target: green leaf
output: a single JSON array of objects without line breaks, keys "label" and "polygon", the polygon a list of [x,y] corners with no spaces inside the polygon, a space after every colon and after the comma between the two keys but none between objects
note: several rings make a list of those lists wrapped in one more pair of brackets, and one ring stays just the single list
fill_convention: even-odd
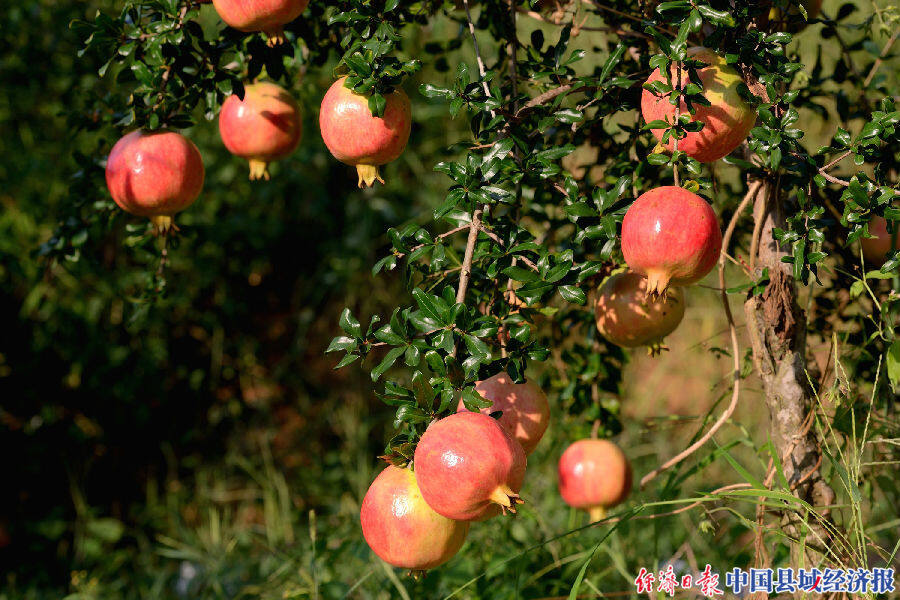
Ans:
[{"label": "green leaf", "polygon": [[404,347],[395,347],[390,350],[383,359],[371,372],[371,378],[373,382],[378,380],[384,372],[386,372],[406,350]]},{"label": "green leaf", "polygon": [[345,308],[341,314],[339,321],[340,328],[345,332],[353,336],[360,337],[362,334],[360,324],[353,316],[349,308]]},{"label": "green leaf", "polygon": [[888,349],[886,356],[886,365],[888,377],[895,392],[900,388],[900,340],[895,340]]}]

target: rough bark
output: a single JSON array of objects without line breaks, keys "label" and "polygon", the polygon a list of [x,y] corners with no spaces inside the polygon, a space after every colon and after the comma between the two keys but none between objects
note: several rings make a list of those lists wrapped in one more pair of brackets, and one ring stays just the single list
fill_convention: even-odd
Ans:
[{"label": "rough bark", "polygon": [[[756,270],[769,269],[770,282],[762,295],[749,298],[744,307],[756,370],[762,380],[770,419],[770,435],[783,463],[784,474],[795,495],[817,508],[818,513],[828,518],[829,511],[826,507],[834,503],[835,493],[823,477],[820,469],[822,454],[812,422],[815,400],[810,385],[805,351],[807,320],[797,301],[797,287],[790,264],[781,262],[781,257],[786,255],[773,237],[773,227],[785,228],[781,202],[775,186],[766,181],[755,201],[754,215],[759,233],[756,261]],[[832,528],[790,506],[782,512],[782,525],[791,537],[804,539],[806,546],[794,545],[792,557],[793,566],[817,564],[830,546]]]}]

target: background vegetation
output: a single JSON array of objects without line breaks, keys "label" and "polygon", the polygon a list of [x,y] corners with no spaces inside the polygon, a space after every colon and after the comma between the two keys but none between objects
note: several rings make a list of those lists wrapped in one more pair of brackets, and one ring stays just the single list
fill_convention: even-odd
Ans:
[{"label": "background vegetation", "polygon": [[[474,529],[457,559],[417,582],[387,568],[370,553],[359,532],[358,505],[375,473],[395,416],[375,396],[369,374],[356,366],[334,372],[336,357],[324,354],[344,306],[366,317],[409,302],[402,273],[373,276],[370,268],[391,249],[386,230],[407,223],[425,224],[444,199],[449,180],[432,169],[438,160],[459,156],[459,141],[469,139],[467,117],[448,118],[446,105],[418,94],[420,82],[452,87],[457,62],[475,63],[463,16],[451,6],[427,27],[404,29],[403,57],[423,57],[428,42],[440,41],[448,52],[403,84],[413,101],[414,128],[407,152],[386,169],[387,186],[359,192],[354,172],[330,158],[318,135],[317,110],[340,56],[335,39],[320,39],[333,47],[310,65],[301,54],[284,59],[304,115],[304,141],[293,158],[274,165],[272,182],[249,184],[244,163],[226,153],[214,125],[199,114],[188,134],[202,150],[208,179],[201,200],[184,215],[164,283],[157,278],[158,249],[137,221],[119,212],[101,190],[103,152],[118,135],[107,113],[83,120],[105,104],[115,112],[115,77],[96,78],[109,56],[92,50],[79,55],[85,38],[72,22],[119,14],[118,2],[26,0],[3,7],[0,47],[0,370],[0,474],[0,598],[443,598],[565,598],[588,558],[582,594],[631,595],[636,570],[672,563],[682,570],[747,566],[757,558],[754,540],[761,528],[774,563],[785,561],[791,544],[778,538],[779,525],[757,526],[755,498],[719,498],[673,516],[581,529],[585,517],[563,505],[556,492],[555,462],[567,444],[589,433],[594,416],[557,414],[547,438],[530,460],[524,507],[515,519],[497,519]],[[865,347],[867,307],[842,307],[843,325],[828,322],[834,306],[813,309],[811,345],[822,412],[834,418],[822,432],[828,452],[827,471],[838,495],[833,517],[853,541],[863,565],[896,564],[898,515],[896,398],[885,373],[883,340]],[[624,428],[619,438],[640,476],[685,447],[730,396],[731,361],[714,281],[692,292],[689,313],[661,358],[633,356],[603,402]],[[831,143],[838,119],[853,109],[847,73],[871,64],[898,26],[896,9],[862,0],[852,5],[829,0],[822,10],[833,22],[808,26],[792,44],[806,77],[831,96],[799,114],[807,149]],[[683,467],[636,494],[624,510],[644,506],[641,516],[676,509],[723,485],[758,482],[767,472],[770,444],[760,382],[753,378],[749,356],[740,357],[747,377],[739,409],[716,439]],[[608,34],[588,30],[603,21],[594,16],[568,50],[585,49],[585,72],[604,64]],[[598,151],[585,143],[564,164],[576,176],[589,176]],[[560,404],[568,382],[537,363],[531,372]],[[897,62],[891,54],[878,73],[877,89],[898,97]],[[537,29],[555,42],[560,28],[522,16],[520,39]],[[873,295],[896,298],[897,278],[870,281]],[[220,27],[212,7],[204,6],[198,20],[207,32]],[[723,186],[739,182],[738,173],[723,174]],[[325,19],[315,1],[306,17]],[[612,350],[605,357],[625,364],[626,357]],[[739,315],[743,295],[733,295],[734,312]],[[864,125],[850,119],[855,135]]]}]

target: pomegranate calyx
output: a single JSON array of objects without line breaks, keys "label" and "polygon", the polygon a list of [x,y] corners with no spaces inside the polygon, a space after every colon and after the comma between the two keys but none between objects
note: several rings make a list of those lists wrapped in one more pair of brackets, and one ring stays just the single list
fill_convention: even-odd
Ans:
[{"label": "pomegranate calyx", "polygon": [[494,490],[489,499],[500,506],[503,513],[509,512],[515,514],[516,510],[515,505],[524,503],[524,500],[507,485],[503,485]]},{"label": "pomegranate calyx", "polygon": [[669,351],[669,348],[664,344],[662,339],[649,343],[647,347],[649,356],[654,357],[660,355],[664,351]]},{"label": "pomegranate calyx", "polygon": [[589,508],[588,513],[591,523],[595,523],[603,520],[606,518],[607,514],[605,507],[597,505]]},{"label": "pomegranate calyx", "polygon": [[267,38],[267,47],[274,47],[286,43],[286,40],[283,27],[275,27],[277,28],[267,29],[263,31]]},{"label": "pomegranate calyx", "polygon": [[670,281],[670,276],[663,272],[649,271],[646,273],[647,281],[647,297],[649,301],[654,301],[665,300],[667,296],[666,293],[668,289]]},{"label": "pomegranate calyx", "polygon": [[372,187],[376,180],[382,184],[385,183],[384,179],[380,176],[377,165],[370,165],[360,164],[356,166],[358,174],[358,187],[363,188]]},{"label": "pomegranate calyx", "polygon": [[270,175],[268,169],[268,162],[258,159],[249,159],[249,180],[253,181],[262,179],[262,180],[270,181]]},{"label": "pomegranate calyx", "polygon": [[149,218],[154,229],[155,236],[164,236],[172,232],[176,232],[180,229],[174,224],[174,218],[170,215],[156,215]]}]

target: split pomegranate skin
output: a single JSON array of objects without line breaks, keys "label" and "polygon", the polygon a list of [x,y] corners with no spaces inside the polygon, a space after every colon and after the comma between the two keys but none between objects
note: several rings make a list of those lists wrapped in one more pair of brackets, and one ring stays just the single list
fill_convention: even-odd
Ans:
[{"label": "split pomegranate skin", "polygon": [[[701,162],[712,162],[728,155],[746,139],[756,122],[756,109],[743,99],[738,91],[739,86],[744,82],[740,75],[720,56],[711,50],[701,47],[695,47],[688,50],[688,58],[700,61],[708,65],[697,69],[703,88],[703,95],[711,105],[694,104],[696,111],[690,121],[702,121],[705,125],[699,132],[688,132],[678,143],[678,149]],[[659,95],[645,88],[642,92],[641,105],[642,115],[647,123],[661,119],[673,125],[675,118],[675,106],[671,104],[668,94]],[[648,78],[647,83],[658,81],[666,82],[665,76],[657,69]],[[673,88],[677,87],[678,77],[677,65],[673,64],[671,68],[671,84]],[[682,88],[689,83],[689,71],[683,68],[681,76]],[[653,133],[657,140],[662,140],[665,129],[653,129]],[[687,104],[681,99],[680,115],[689,115]],[[674,150],[674,139],[670,138],[666,147],[670,152]]]},{"label": "split pomegranate skin", "polygon": [[629,348],[643,346],[658,347],[664,338],[675,330],[683,319],[685,308],[684,294],[679,287],[670,288],[665,298],[655,301],[648,299],[646,278],[634,272],[626,272],[613,275],[602,284],[597,293],[594,304],[595,308],[595,319],[598,330],[607,340],[619,346]]},{"label": "split pomegranate skin", "polygon": [[283,26],[299,17],[306,8],[310,0],[212,0],[216,11],[224,22],[235,29],[245,32],[263,32],[267,37],[269,46],[274,46],[285,42]]},{"label": "split pomegranate skin", "polygon": [[870,233],[877,237],[871,238],[860,238],[860,243],[864,258],[874,265],[880,265],[884,264],[886,256],[890,251],[897,248],[900,243],[900,232],[898,232],[897,237],[892,244],[892,236],[887,230],[887,221],[882,217],[876,216],[870,221],[868,229]]},{"label": "split pomegranate skin", "polygon": [[114,146],[108,158],[106,169],[106,182],[112,198],[120,208],[134,215],[150,218],[158,232],[163,233],[172,228],[174,215],[190,206],[197,198],[202,190],[205,174],[202,158],[196,146],[181,134],[171,131],[150,132],[137,130],[122,137]]},{"label": "split pomegranate skin", "polygon": [[625,261],[632,270],[648,278],[648,294],[654,297],[664,294],[670,285],[683,286],[697,282],[712,270],[720,256],[722,237],[717,218],[711,206],[701,197],[685,189],[675,186],[663,186],[644,193],[626,211],[621,230],[621,244]]},{"label": "split pomegranate skin", "polygon": [[250,167],[250,179],[269,179],[268,163],[291,155],[299,145],[302,135],[302,124],[299,106],[287,90],[273,83],[261,82],[246,86],[243,101],[236,95],[229,96],[223,104],[219,116],[219,131],[224,144],[232,154],[248,159]]},{"label": "split pomegranate skin", "polygon": [[394,566],[415,571],[422,571],[434,568],[446,562],[456,554],[465,541],[469,527],[469,522],[451,520],[436,513],[423,499],[416,481],[416,475],[411,469],[388,466],[372,483],[362,503],[360,516],[363,535],[371,549],[384,561]]},{"label": "split pomegranate skin", "polygon": [[332,155],[341,162],[357,167],[359,188],[373,186],[375,180],[384,183],[377,168],[394,160],[401,155],[408,142],[411,126],[411,111],[409,97],[399,88],[387,96],[383,117],[375,117],[368,107],[368,99],[344,86],[346,76],[336,81],[328,90],[322,102],[319,119],[322,138]]},{"label": "split pomegranate skin", "polygon": [[448,518],[463,521],[484,520],[507,511],[515,512],[515,504],[523,501],[517,496],[525,476],[526,457],[521,445],[509,436],[495,419],[480,413],[459,412],[432,423],[420,439],[414,454],[414,465],[419,486],[426,501],[436,512]]},{"label": "split pomegranate skin", "polygon": [[[548,400],[542,389],[531,380],[517,385],[507,373],[499,373],[489,378],[476,383],[475,388],[484,398],[492,402],[491,406],[479,410],[483,414],[488,415],[497,411],[502,411],[502,415],[497,420],[501,427],[520,444],[527,455],[532,453],[547,430],[550,418],[550,409]],[[467,411],[461,399],[457,408],[458,412]]]},{"label": "split pomegranate skin", "polygon": [[558,466],[559,490],[564,501],[571,506],[588,511],[593,522],[605,517],[606,510],[623,502],[631,492],[632,482],[632,471],[630,463],[622,450],[615,444],[607,440],[591,439],[584,439],[571,444],[564,452],[560,458]]}]

